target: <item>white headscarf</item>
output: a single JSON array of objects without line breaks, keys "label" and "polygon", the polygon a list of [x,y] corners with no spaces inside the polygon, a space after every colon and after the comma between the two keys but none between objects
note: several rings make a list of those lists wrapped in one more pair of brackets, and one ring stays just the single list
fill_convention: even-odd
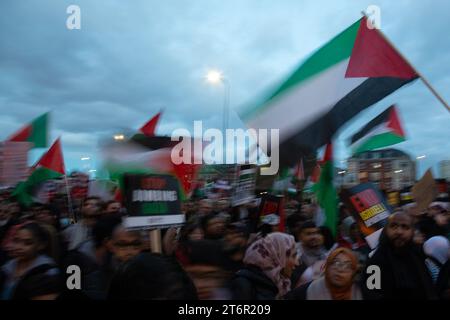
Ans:
[{"label": "white headscarf", "polygon": [[426,241],[423,246],[424,251],[426,255],[432,257],[438,261],[442,264],[445,264],[449,258],[450,242],[445,237],[441,236],[435,236]]}]

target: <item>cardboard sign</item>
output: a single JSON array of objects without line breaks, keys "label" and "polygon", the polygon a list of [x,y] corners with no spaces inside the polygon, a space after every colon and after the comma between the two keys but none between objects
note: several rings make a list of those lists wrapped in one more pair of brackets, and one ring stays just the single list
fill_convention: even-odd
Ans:
[{"label": "cardboard sign", "polygon": [[417,205],[417,211],[420,212],[427,209],[429,205],[433,202],[437,195],[437,190],[435,181],[432,174],[430,168],[419,181],[413,186],[412,191],[412,196],[415,201]]},{"label": "cardboard sign", "polygon": [[278,224],[280,233],[285,231],[285,223],[284,210],[283,205],[284,207],[284,198],[285,197],[281,196],[269,195],[270,194],[263,196],[261,200],[259,214],[258,216],[260,224],[266,216],[273,214],[277,215],[279,219],[279,224]]},{"label": "cardboard sign", "polygon": [[255,168],[250,169],[240,170],[238,180],[232,196],[232,206],[238,206],[243,204],[248,203],[253,201],[255,197],[256,170]]},{"label": "cardboard sign", "polygon": [[377,246],[379,234],[387,222],[387,219],[391,213],[391,209],[377,188],[371,183],[364,183],[349,189],[344,189],[341,194],[341,198],[345,202],[346,206],[350,209],[362,232],[366,237],[368,244],[373,248]]},{"label": "cardboard sign", "polygon": [[176,178],[170,175],[138,174],[125,174],[124,179],[124,188],[125,206],[130,216],[124,220],[127,228],[152,229],[166,228],[172,226],[178,226],[184,224],[185,220],[185,215],[181,212],[179,183]]}]

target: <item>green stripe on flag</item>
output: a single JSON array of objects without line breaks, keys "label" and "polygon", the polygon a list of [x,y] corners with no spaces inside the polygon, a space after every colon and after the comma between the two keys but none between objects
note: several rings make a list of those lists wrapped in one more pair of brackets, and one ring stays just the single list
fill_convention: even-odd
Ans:
[{"label": "green stripe on flag", "polygon": [[359,145],[355,146],[354,150],[354,154],[361,153],[363,152],[377,149],[396,144],[403,142],[405,139],[404,137],[397,135],[391,132],[387,132],[381,134],[370,137]]},{"label": "green stripe on flag", "polygon": [[243,113],[242,117],[246,119],[250,117],[255,113],[263,110],[269,105],[269,101],[285,93],[292,88],[299,85],[303,82],[331,67],[347,59],[351,56],[355,40],[362,20],[360,19],[330,41],[313,54],[303,63],[300,66],[280,87],[261,104]]}]

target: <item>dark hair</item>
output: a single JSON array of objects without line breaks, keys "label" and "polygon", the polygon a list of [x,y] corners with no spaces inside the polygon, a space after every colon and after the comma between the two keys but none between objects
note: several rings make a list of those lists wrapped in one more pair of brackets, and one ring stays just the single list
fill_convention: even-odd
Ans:
[{"label": "dark hair", "polygon": [[160,255],[145,253],[141,254],[124,264],[118,271],[112,280],[108,295],[108,300],[151,300],[156,299],[179,300],[197,300],[197,295],[196,290],[192,281],[186,273],[176,261],[172,258]]},{"label": "dark hair", "polygon": [[335,240],[331,231],[330,228],[329,228],[325,226],[320,226],[319,228],[320,232],[324,238],[324,245],[327,250],[330,250],[333,246],[335,244]]},{"label": "dark hair", "polygon": [[304,222],[300,225],[299,230],[300,232],[304,230],[304,229],[313,228],[317,228],[316,224],[315,222],[311,220],[308,220]]},{"label": "dark hair", "polygon": [[43,245],[43,248],[38,252],[41,254],[45,254],[50,256],[50,236],[46,230],[39,224],[35,222],[31,222],[21,226],[18,230],[25,230],[29,231],[32,235],[33,239],[39,244]]},{"label": "dark hair", "polygon": [[85,198],[83,202],[83,204],[90,200],[96,200],[100,202],[102,204],[103,202],[101,198],[97,196],[89,196]]},{"label": "dark hair", "polygon": [[103,209],[104,210],[106,210],[110,204],[114,203],[118,203],[121,204],[121,202],[116,200],[110,200],[106,202],[104,202]]},{"label": "dark hair", "polygon": [[95,224],[92,230],[93,237],[95,248],[101,247],[104,243],[104,241],[111,238],[114,230],[121,222],[121,218],[114,216],[107,216],[99,219]]}]

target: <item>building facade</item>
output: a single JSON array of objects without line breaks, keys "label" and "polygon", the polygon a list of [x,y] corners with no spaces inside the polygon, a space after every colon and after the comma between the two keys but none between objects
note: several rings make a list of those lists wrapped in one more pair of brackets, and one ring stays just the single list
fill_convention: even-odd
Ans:
[{"label": "building facade", "polygon": [[450,181],[450,160],[444,160],[439,163],[439,168],[440,178],[445,179],[448,181]]},{"label": "building facade", "polygon": [[371,182],[378,186],[379,189],[388,191],[401,190],[406,187],[414,186],[416,174],[416,163],[409,155],[402,151],[395,149],[382,149],[384,150],[369,151],[359,154],[348,159],[348,168],[345,177],[345,186],[349,187],[366,182]]}]

